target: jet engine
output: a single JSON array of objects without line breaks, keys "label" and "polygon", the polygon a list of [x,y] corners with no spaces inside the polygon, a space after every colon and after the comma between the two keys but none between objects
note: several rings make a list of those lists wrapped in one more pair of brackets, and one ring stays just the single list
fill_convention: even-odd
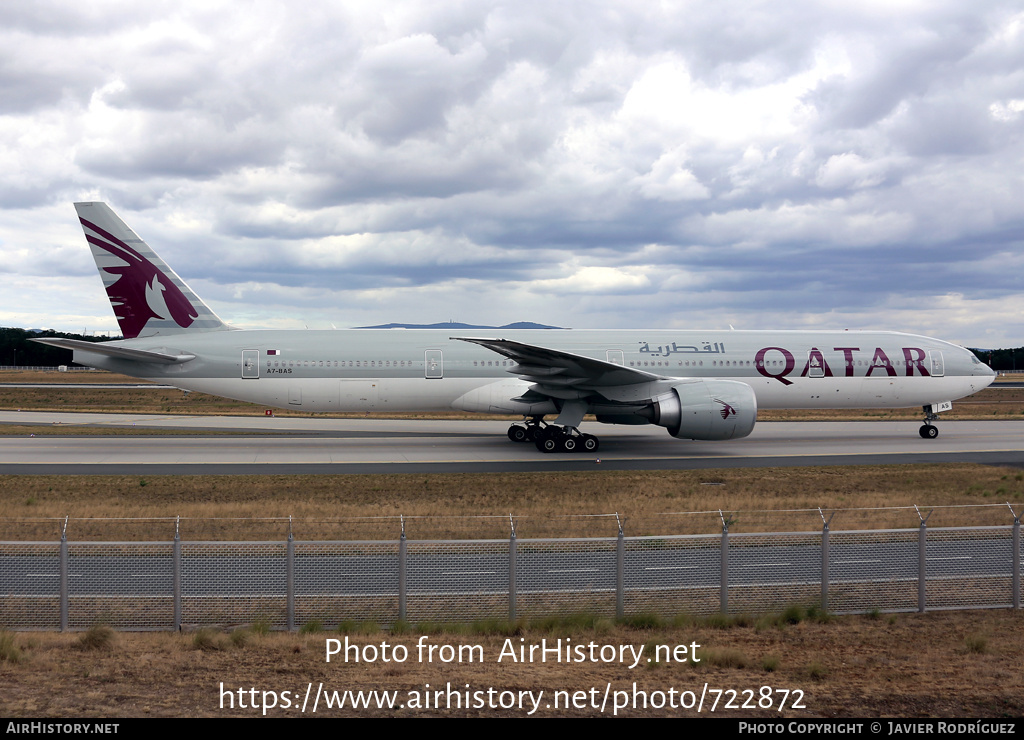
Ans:
[{"label": "jet engine", "polygon": [[682,439],[707,440],[725,440],[745,437],[750,434],[756,421],[757,409],[756,397],[751,387],[741,382],[726,380],[698,380],[678,383],[671,387],[669,392],[656,398],[644,415],[649,415],[652,423],[667,428],[671,436]]}]

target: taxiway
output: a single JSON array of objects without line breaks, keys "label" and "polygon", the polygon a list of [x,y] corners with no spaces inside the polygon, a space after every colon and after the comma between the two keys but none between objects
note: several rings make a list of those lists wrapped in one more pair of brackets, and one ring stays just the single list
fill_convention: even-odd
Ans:
[{"label": "taxiway", "polygon": [[[606,469],[664,469],[969,462],[1024,467],[1024,421],[979,421],[939,422],[941,435],[932,441],[918,437],[918,422],[761,422],[746,439],[723,442],[697,442],[672,439],[662,428],[585,425],[601,437],[601,448],[596,454],[543,454],[529,444],[514,444],[505,437],[508,421],[351,419],[282,417],[230,417],[34,412],[0,412],[0,474],[216,474],[525,472]],[[99,436],[53,435],[52,427],[130,427],[142,434],[129,436]],[[3,426],[13,424],[50,426],[48,435],[3,436]],[[164,429],[176,430],[173,436],[159,434]]]}]

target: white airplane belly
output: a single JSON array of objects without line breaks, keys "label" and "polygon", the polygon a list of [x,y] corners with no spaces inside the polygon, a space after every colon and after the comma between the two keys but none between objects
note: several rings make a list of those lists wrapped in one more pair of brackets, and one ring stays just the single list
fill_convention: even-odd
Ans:
[{"label": "white airplane belly", "polygon": [[433,411],[448,411],[454,400],[478,387],[494,382],[495,378],[355,378],[351,379],[331,378],[262,377],[255,379],[223,378],[169,378],[165,381],[183,389],[225,397],[271,407],[317,412],[393,411],[398,412]]},{"label": "white airplane belly", "polygon": [[884,376],[880,377],[855,377],[793,378],[790,385],[785,385],[774,379],[740,379],[752,387],[757,398],[759,409],[870,408],[909,408],[946,400],[955,400],[979,391],[987,386],[986,378],[969,376],[965,377],[899,377]]}]

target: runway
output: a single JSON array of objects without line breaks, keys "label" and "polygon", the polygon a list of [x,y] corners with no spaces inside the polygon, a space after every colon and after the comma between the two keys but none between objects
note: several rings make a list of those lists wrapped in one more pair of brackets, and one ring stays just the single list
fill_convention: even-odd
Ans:
[{"label": "runway", "polygon": [[[602,446],[596,454],[543,454],[532,445],[511,443],[504,434],[509,422],[307,418],[289,417],[226,417],[38,412],[0,412],[0,474],[345,474],[487,472],[540,472],[602,470],[637,470],[967,462],[1024,467],[1024,421],[939,422],[940,436],[932,441],[918,437],[918,422],[761,422],[746,439],[723,442],[698,442],[672,439],[662,428],[584,425],[585,429],[600,436]],[[2,436],[4,424],[28,424],[153,429],[153,436]],[[176,429],[176,436],[158,436],[159,429]]]},{"label": "runway", "polygon": [[[68,574],[71,597],[170,597],[174,594],[171,543],[150,544],[150,554],[104,552],[104,545],[74,543],[74,570]],[[185,597],[279,597],[286,592],[286,562],[279,548],[257,554],[218,543],[212,546],[189,543],[187,581],[181,585]],[[348,597],[394,595],[399,589],[396,553],[390,548],[368,555],[329,554],[315,545],[302,547],[294,569],[300,594],[343,594]],[[625,582],[635,590],[671,589],[677,591],[718,588],[721,576],[720,552],[714,547],[683,547],[673,538],[645,551],[633,539],[623,566]],[[508,590],[509,553],[492,549],[466,554],[440,553],[415,546],[407,556],[418,596],[430,591],[439,596],[473,593],[491,595]],[[530,576],[520,594],[615,593],[617,573],[615,551],[599,540],[595,547],[535,552],[521,563],[521,577]],[[806,533],[806,544],[744,543],[743,537],[734,534],[728,560],[734,587],[785,587],[820,582],[821,546],[818,533]],[[830,545],[829,582],[837,585],[917,582],[920,550],[912,529],[902,539],[863,541],[851,536]],[[958,536],[928,543],[928,575],[931,580],[1010,578],[1012,541],[1006,528],[995,537]],[[52,543],[43,553],[0,553],[0,573],[7,573],[2,593],[8,596],[35,596],[59,585],[59,557]],[[719,535],[704,536],[707,545]]]}]

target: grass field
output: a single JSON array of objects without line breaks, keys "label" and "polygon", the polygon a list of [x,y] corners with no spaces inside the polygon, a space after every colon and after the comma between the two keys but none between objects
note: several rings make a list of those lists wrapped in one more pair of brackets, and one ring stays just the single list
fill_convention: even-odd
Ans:
[{"label": "grass field", "polygon": [[[66,515],[73,519],[70,530],[74,539],[144,539],[172,531],[174,517],[184,517],[183,537],[202,540],[214,526],[219,536],[237,540],[285,537],[288,516],[299,539],[387,539],[399,536],[399,516],[404,516],[409,538],[507,538],[509,513],[516,515],[519,536],[614,536],[616,512],[624,521],[627,535],[708,533],[721,530],[720,509],[733,520],[730,531],[815,531],[822,527],[818,507],[836,513],[831,529],[914,528],[920,521],[913,505],[934,510],[928,526],[953,526],[1013,523],[1007,501],[1019,512],[1024,506],[1024,471],[967,464],[654,471],[597,471],[585,473],[543,473],[250,476],[0,476],[0,526],[10,531],[0,539],[46,537]],[[124,524],[126,518],[161,520],[152,524]]]},{"label": "grass field", "polygon": [[[246,707],[261,706],[266,692],[292,692],[293,708],[270,708],[268,716],[303,716],[299,709],[309,683],[313,691],[394,691],[404,704],[429,688],[480,691],[542,692],[536,716],[612,716],[615,700],[649,696],[646,709],[639,698],[619,716],[698,716],[695,709],[654,708],[651,703],[666,702],[668,693],[691,691],[699,698],[706,683],[709,692],[702,716],[708,716],[715,692],[725,692],[713,716],[762,718],[774,721],[819,717],[1020,717],[1024,712],[1024,614],[1010,610],[846,617],[821,620],[794,610],[770,619],[692,620],[664,626],[643,618],[619,627],[606,620],[577,619],[557,625],[493,625],[446,634],[429,625],[412,626],[407,634],[385,634],[365,625],[347,636],[358,649],[403,646],[410,656],[403,662],[325,660],[326,638],[346,639],[337,633],[261,634],[258,626],[229,634],[209,631],[187,634],[64,634],[0,633],[0,712],[9,717],[190,717],[261,716],[262,709],[239,708],[238,689],[245,691]],[[514,648],[561,638],[582,645],[643,647],[645,657],[661,645],[690,647],[696,642],[698,662],[634,662],[526,663],[498,660],[508,640]],[[526,716],[531,706],[521,710],[483,707],[428,709],[326,709],[322,699],[316,716],[509,716]],[[428,646],[479,647],[479,660],[447,663],[418,660],[417,644],[424,634]],[[756,708],[765,686],[775,703],[787,696],[787,708]],[[579,704],[568,708],[553,706],[559,690],[561,703],[575,696]],[[234,694],[233,708],[222,697],[222,690]],[[598,709],[607,690],[609,697],[604,713]]]}]

